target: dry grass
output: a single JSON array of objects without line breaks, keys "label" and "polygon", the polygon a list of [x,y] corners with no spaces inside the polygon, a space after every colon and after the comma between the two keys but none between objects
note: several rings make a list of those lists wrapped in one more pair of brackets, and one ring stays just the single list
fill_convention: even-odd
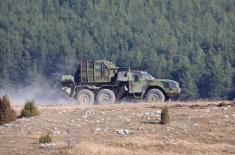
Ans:
[{"label": "dry grass", "polygon": [[[160,103],[150,104],[143,103],[135,104],[93,105],[51,105],[38,107],[41,113],[38,117],[19,120],[11,124],[13,127],[0,126],[0,154],[8,155],[13,154],[33,154],[37,155],[44,154],[69,155],[107,155],[111,154],[120,155],[151,155],[164,154],[168,155],[175,154],[219,154],[235,154],[235,105],[228,101],[222,101],[227,104],[224,106],[217,106],[221,101],[198,102],[177,102],[166,104],[158,104]],[[38,139],[40,133],[52,132],[53,141],[56,147],[49,149],[43,149],[39,147]],[[171,119],[170,123],[163,125],[160,124],[160,114],[162,106],[167,106],[170,110]],[[64,140],[68,128],[73,131],[70,137],[74,139],[74,144],[71,149],[67,149],[68,145]],[[121,129],[129,129],[130,133],[122,135],[115,131]],[[16,107],[20,113],[21,107]]]}]

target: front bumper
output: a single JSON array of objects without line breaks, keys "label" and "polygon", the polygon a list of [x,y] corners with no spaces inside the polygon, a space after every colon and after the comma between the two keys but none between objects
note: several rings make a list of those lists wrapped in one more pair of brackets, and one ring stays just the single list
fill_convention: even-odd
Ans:
[{"label": "front bumper", "polygon": [[68,87],[62,87],[63,92],[69,96],[72,97],[74,93],[74,88]]},{"label": "front bumper", "polygon": [[169,90],[167,94],[170,96],[174,96],[180,94],[181,92],[181,88],[177,87],[179,88],[169,88]]}]

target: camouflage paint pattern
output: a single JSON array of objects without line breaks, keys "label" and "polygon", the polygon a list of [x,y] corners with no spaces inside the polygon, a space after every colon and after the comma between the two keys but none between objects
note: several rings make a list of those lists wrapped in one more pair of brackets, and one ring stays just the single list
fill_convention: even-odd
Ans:
[{"label": "camouflage paint pattern", "polygon": [[[139,71],[135,71],[131,73],[133,75],[129,82],[129,93],[145,93],[146,91],[149,87],[154,88],[159,88],[164,91],[165,94],[169,95],[169,96],[178,94],[181,92],[181,88],[179,87],[179,83],[175,81],[167,79],[145,79],[142,74],[145,72]],[[138,77],[139,78],[135,79],[135,74],[137,75],[138,73]]]},{"label": "camouflage paint pattern", "polygon": [[88,61],[84,60],[86,61],[81,61],[80,66],[80,72],[81,82],[84,83],[105,83],[110,82],[112,77],[114,77],[117,71],[117,69],[115,65],[114,65],[110,62],[106,60],[92,61]]},{"label": "camouflage paint pattern", "polygon": [[101,88],[102,84],[107,85],[108,82],[111,86],[112,85],[111,80],[116,76],[117,76],[116,81],[117,83],[122,82],[127,83],[128,90],[127,90],[129,94],[141,93],[143,97],[143,95],[148,89],[153,88],[157,88],[159,89],[168,96],[172,96],[180,93],[181,89],[178,82],[172,80],[166,79],[156,79],[153,77],[148,73],[144,71],[133,71],[129,69],[125,71],[118,71],[118,67],[117,67],[110,62],[105,60],[101,60],[97,61],[82,61],[80,64],[80,81],[79,86],[75,85],[74,78],[73,76],[69,75],[63,75],[61,81],[63,89],[64,90],[68,90],[68,88],[72,88],[70,95],[71,97],[72,95],[75,87],[86,86],[86,85],[90,87],[94,86],[98,83]]}]

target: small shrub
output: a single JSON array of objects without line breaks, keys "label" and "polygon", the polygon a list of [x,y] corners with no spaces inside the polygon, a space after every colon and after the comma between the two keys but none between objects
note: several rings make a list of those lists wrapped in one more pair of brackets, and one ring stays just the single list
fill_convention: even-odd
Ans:
[{"label": "small shrub", "polygon": [[51,143],[52,141],[52,136],[51,138],[50,134],[45,134],[47,135],[42,135],[39,139],[39,143]]},{"label": "small shrub", "polygon": [[25,104],[24,108],[22,109],[21,114],[20,116],[23,117],[31,117],[39,115],[39,113],[35,104],[35,101],[33,100],[29,101],[28,100]]},{"label": "small shrub", "polygon": [[220,107],[226,106],[228,105],[224,102],[221,102],[217,105]]},{"label": "small shrub", "polygon": [[0,96],[0,125],[13,121],[15,121],[17,117],[16,118],[16,114],[15,110],[12,109],[10,104],[9,97],[8,99],[7,95],[6,95],[1,98]]},{"label": "small shrub", "polygon": [[162,109],[161,116],[161,123],[160,121],[161,124],[165,124],[169,123],[170,119],[168,107],[166,106],[165,105]]}]

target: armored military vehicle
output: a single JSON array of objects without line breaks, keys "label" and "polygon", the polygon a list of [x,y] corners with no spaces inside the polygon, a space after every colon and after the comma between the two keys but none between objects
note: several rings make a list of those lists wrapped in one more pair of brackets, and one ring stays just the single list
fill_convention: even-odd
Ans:
[{"label": "armored military vehicle", "polygon": [[171,97],[180,93],[181,89],[178,82],[172,80],[164,79],[157,79],[145,71],[132,70],[129,68],[123,68],[117,67],[109,61],[105,60],[100,60],[98,61],[81,61],[77,70],[74,76],[70,75],[63,75],[61,81],[62,86],[62,90],[71,97],[76,99],[78,103],[83,104],[91,104],[95,103],[100,104],[112,104],[116,101],[121,99],[127,97],[138,99],[144,99],[148,102],[163,102],[167,100]]}]

